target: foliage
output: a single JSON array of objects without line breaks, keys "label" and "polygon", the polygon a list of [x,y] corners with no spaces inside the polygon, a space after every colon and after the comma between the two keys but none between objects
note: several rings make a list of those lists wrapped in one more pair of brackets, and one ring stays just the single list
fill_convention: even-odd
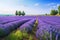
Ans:
[{"label": "foliage", "polygon": [[25,14],[24,10],[22,13],[22,16],[26,15]]},{"label": "foliage", "polygon": [[22,40],[23,39],[23,35],[21,31],[19,29],[15,34],[15,37],[16,35],[17,39]]},{"label": "foliage", "polygon": [[18,15],[18,11],[17,10],[15,14]]},{"label": "foliage", "polygon": [[51,15],[55,15],[59,12],[56,10],[51,10],[51,14],[50,12]]},{"label": "foliage", "polygon": [[20,15],[24,16],[25,14],[24,10],[23,12],[19,11],[16,11],[15,14],[16,15],[22,16]]},{"label": "foliage", "polygon": [[60,16],[60,6],[58,6],[58,12]]},{"label": "foliage", "polygon": [[[3,37],[5,35],[4,30],[0,28],[0,37]],[[2,36],[2,35],[4,35]]]},{"label": "foliage", "polygon": [[14,34],[14,33],[9,34],[11,35],[7,35],[9,36],[4,39],[6,40],[17,40],[17,38]]},{"label": "foliage", "polygon": [[30,34],[29,40],[33,40],[32,34],[31,36]]},{"label": "foliage", "polygon": [[28,33],[26,32],[22,32],[19,30],[15,31],[17,32],[13,32],[4,39],[7,40],[23,40],[24,38],[26,39],[30,38],[28,36]]},{"label": "foliage", "polygon": [[13,32],[9,35],[7,35],[9,36],[4,39],[6,40],[22,40],[23,39],[23,35],[21,31],[19,30],[18,29],[15,33]]},{"label": "foliage", "polygon": [[44,15],[49,15],[47,13]]},{"label": "foliage", "polygon": [[28,32],[27,34],[25,27],[22,32],[23,33],[23,37],[26,38],[28,38]]},{"label": "foliage", "polygon": [[26,32],[24,32],[23,35],[24,38],[28,39],[28,33]]},{"label": "foliage", "polygon": [[19,11],[18,15],[20,16],[21,15],[21,11]]},{"label": "foliage", "polygon": [[32,30],[32,33],[35,34],[36,29],[37,31],[38,20],[36,18],[36,21]]}]

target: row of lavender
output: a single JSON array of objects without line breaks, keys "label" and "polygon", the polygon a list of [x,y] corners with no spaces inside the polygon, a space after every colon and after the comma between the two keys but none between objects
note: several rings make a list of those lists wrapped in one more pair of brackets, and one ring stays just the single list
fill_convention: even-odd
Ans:
[{"label": "row of lavender", "polygon": [[27,28],[26,30],[27,32],[32,30],[33,25],[36,19],[36,17],[34,16],[10,16],[6,17],[0,17],[0,38],[6,36],[12,32],[12,31],[18,29],[16,28],[20,28],[20,30]]},{"label": "row of lavender", "polygon": [[38,25],[36,33],[36,35],[39,40],[60,40],[60,17],[56,16],[39,16],[38,19]]},{"label": "row of lavender", "polygon": [[[60,22],[60,17],[56,16],[37,16],[39,17],[33,16],[12,16],[10,17],[0,17],[0,37],[3,37],[7,35],[12,31],[18,28],[23,32],[23,31],[30,32],[31,32],[36,21],[36,17],[38,20],[38,24],[36,33],[36,37],[40,40],[60,40],[59,37],[60,39],[60,24],[59,26]],[[59,20],[56,20],[57,19]],[[4,33],[4,34],[3,35],[3,33]],[[2,35],[1,36],[1,34],[2,34]]]}]

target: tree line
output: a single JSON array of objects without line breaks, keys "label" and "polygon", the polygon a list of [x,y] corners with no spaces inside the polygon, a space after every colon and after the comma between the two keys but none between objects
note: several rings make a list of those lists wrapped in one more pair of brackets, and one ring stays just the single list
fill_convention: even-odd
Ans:
[{"label": "tree line", "polygon": [[[52,9],[50,12],[50,15],[55,15],[59,14],[60,16],[60,6],[58,6],[58,10],[53,9],[55,10]],[[15,15],[22,16],[20,15],[24,16],[25,14],[25,12],[24,11],[20,12],[22,11],[17,11],[16,10]],[[47,15],[47,14],[48,13],[44,14]]]},{"label": "tree line", "polygon": [[58,10],[51,10],[50,15],[55,15],[59,14],[60,16],[60,6],[58,6]]},{"label": "tree line", "polygon": [[17,11],[16,10],[15,15],[22,16],[20,15],[24,16],[25,14],[25,12],[24,11],[20,12],[22,11]]}]

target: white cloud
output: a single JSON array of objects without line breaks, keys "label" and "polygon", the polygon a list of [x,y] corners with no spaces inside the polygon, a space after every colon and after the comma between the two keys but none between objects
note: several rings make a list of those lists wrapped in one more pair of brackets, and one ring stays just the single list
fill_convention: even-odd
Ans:
[{"label": "white cloud", "polygon": [[[48,10],[45,10],[41,8],[41,9],[39,7],[37,8],[34,7],[34,8],[33,7],[29,7],[22,4],[17,5],[18,3],[16,4],[16,3],[15,4],[13,2],[10,4],[10,2],[7,3],[5,2],[6,3],[2,2],[0,3],[0,14],[4,13],[3,14],[15,14],[15,12],[16,10],[20,10],[23,11],[24,9],[25,13],[26,13],[26,15],[39,15],[39,14],[47,13],[49,9]],[[36,7],[39,6],[39,3],[34,4],[33,6],[36,6]],[[13,5],[12,5],[13,4]],[[16,6],[17,5],[17,6]]]},{"label": "white cloud", "polygon": [[38,14],[36,15],[40,14],[39,10],[40,11],[39,9],[32,8],[22,5],[15,7],[8,7],[4,6],[6,7],[1,7],[0,10],[0,14],[4,13],[5,14],[15,14],[15,11],[18,10],[25,11],[26,13],[26,15],[34,15]]},{"label": "white cloud", "polygon": [[0,9],[0,13],[9,14],[15,14],[15,11],[18,10],[25,11],[26,15],[38,15],[42,14],[47,13],[49,12],[49,8],[48,10],[45,10],[41,8],[40,9],[28,7],[23,5],[19,5],[21,6],[13,7],[1,7]]},{"label": "white cloud", "polygon": [[[26,13],[26,15],[36,15],[37,13],[37,15],[42,13],[40,12],[41,10],[34,8],[26,6],[22,4],[19,5],[14,7],[14,6],[6,4],[8,3],[3,3],[2,1],[0,8],[0,14],[3,14],[1,13],[6,14],[15,14],[16,9],[17,10],[19,10],[23,11],[23,9]],[[38,2],[37,4],[36,2],[35,6],[39,6]]]},{"label": "white cloud", "polygon": [[57,8],[58,7],[60,4],[57,4]]},{"label": "white cloud", "polygon": [[39,6],[39,3],[35,3],[34,6]]},{"label": "white cloud", "polygon": [[56,4],[54,3],[45,4],[48,6],[52,6]]},{"label": "white cloud", "polygon": [[51,9],[53,9],[57,10],[59,5],[60,5],[60,4],[54,3],[50,3],[45,5]]}]

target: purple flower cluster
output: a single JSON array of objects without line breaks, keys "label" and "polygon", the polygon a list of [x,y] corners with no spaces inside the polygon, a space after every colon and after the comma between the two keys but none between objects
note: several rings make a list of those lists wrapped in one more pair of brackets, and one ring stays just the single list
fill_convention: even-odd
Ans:
[{"label": "purple flower cluster", "polygon": [[[60,39],[60,24],[59,26],[60,20],[59,22],[60,18],[59,20],[60,17],[56,16],[40,16],[42,17],[38,17],[38,24],[37,28],[38,28],[36,32],[36,37],[40,39],[40,40],[44,40],[44,38],[47,40],[60,40],[59,37]],[[57,21],[57,19],[58,19],[58,20]]]},{"label": "purple flower cluster", "polygon": [[12,32],[12,31],[17,29],[18,27],[23,33],[23,31],[30,32],[31,32],[33,28],[36,21],[36,17],[38,20],[38,24],[36,33],[36,37],[40,40],[60,40],[60,17],[56,16],[36,16],[38,17],[34,16],[7,16],[9,17],[5,16],[1,16],[0,19],[0,37],[2,37],[6,36]]},{"label": "purple flower cluster", "polygon": [[4,24],[12,22],[23,19],[31,19],[35,17],[33,16],[34,17],[26,16],[14,16],[10,17],[12,16],[4,17],[5,16],[1,17],[0,18],[0,24]]},{"label": "purple flower cluster", "polygon": [[37,19],[33,19],[25,23],[21,26],[20,27],[21,32],[22,31],[31,32],[33,28],[34,24],[36,20]]},{"label": "purple flower cluster", "polygon": [[12,32],[14,30],[18,28],[23,24],[26,22],[27,22],[32,19],[36,17],[23,16],[9,16],[7,17],[0,17],[0,37],[2,37],[6,36]]}]

